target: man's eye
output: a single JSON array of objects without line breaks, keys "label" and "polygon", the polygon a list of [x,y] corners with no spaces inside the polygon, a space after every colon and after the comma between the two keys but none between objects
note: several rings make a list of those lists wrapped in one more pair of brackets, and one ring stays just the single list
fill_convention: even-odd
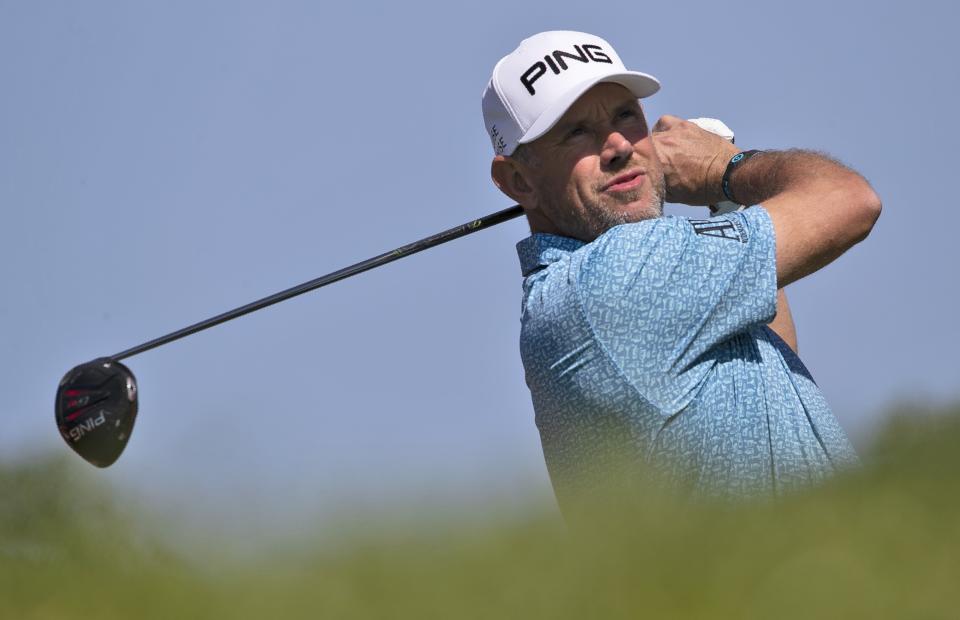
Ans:
[{"label": "man's eye", "polygon": [[572,138],[580,136],[586,134],[586,128],[582,126],[578,126],[571,129],[567,134],[567,138]]},{"label": "man's eye", "polygon": [[638,114],[633,110],[628,109],[620,112],[621,113],[617,116],[621,119],[628,119],[635,118]]}]

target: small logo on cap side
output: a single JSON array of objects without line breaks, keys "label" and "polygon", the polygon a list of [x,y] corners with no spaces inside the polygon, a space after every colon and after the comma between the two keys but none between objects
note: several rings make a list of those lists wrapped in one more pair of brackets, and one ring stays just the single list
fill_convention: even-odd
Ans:
[{"label": "small logo on cap side", "polygon": [[548,65],[553,74],[558,75],[569,68],[565,59],[574,60],[581,63],[597,62],[613,64],[612,59],[603,50],[601,46],[593,44],[586,44],[582,45],[574,45],[575,54],[561,50],[555,50],[543,57],[544,61],[538,61],[532,65],[521,75],[520,80],[530,95],[535,95],[534,83],[546,74]]},{"label": "small logo on cap side", "polygon": [[491,128],[490,133],[493,144],[496,154],[501,155],[506,148],[506,143],[504,139],[500,133],[495,123]]}]

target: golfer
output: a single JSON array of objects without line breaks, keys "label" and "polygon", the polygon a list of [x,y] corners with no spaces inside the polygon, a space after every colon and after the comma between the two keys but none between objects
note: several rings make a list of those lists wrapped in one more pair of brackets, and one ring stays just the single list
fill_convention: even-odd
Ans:
[{"label": "golfer", "polygon": [[[879,198],[862,176],[824,155],[802,150],[746,152],[685,120],[665,115],[650,129],[638,100],[654,94],[661,85],[652,75],[627,70],[607,40],[580,32],[545,32],[531,37],[496,64],[482,100],[484,122],[493,145],[492,179],[502,192],[523,206],[532,234],[517,245],[523,278],[521,353],[548,470],[562,510],[615,466],[640,476],[656,471],[680,491],[714,496],[770,495],[817,482],[858,458],[814,380],[796,354],[796,340],[782,288],[822,268],[867,236],[882,210]],[[720,216],[691,219],[663,215],[663,201],[706,206],[728,200],[752,207]]]}]

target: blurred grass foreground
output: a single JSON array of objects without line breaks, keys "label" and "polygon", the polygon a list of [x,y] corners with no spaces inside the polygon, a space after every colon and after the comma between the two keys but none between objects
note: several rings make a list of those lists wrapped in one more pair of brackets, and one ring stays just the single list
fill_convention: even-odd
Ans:
[{"label": "blurred grass foreground", "polygon": [[863,456],[865,467],[820,487],[773,501],[718,505],[684,502],[654,492],[636,505],[596,519],[594,528],[564,529],[554,514],[528,513],[526,517],[487,523],[463,522],[440,528],[405,526],[346,536],[337,546],[300,538],[295,554],[288,550],[200,565],[174,553],[122,515],[109,495],[61,460],[8,464],[0,468],[0,619],[109,618],[557,618],[960,618],[960,406],[947,411],[900,411]]}]

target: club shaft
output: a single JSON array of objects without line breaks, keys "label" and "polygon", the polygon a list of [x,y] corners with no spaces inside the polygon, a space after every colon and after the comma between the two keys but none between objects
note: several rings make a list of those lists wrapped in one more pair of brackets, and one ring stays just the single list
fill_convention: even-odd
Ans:
[{"label": "club shaft", "polygon": [[116,361],[133,356],[280,302],[399,259],[509,220],[519,216],[524,212],[518,204],[510,208],[497,212],[400,247],[391,251],[360,262],[218,315],[126,350],[110,357]]}]

